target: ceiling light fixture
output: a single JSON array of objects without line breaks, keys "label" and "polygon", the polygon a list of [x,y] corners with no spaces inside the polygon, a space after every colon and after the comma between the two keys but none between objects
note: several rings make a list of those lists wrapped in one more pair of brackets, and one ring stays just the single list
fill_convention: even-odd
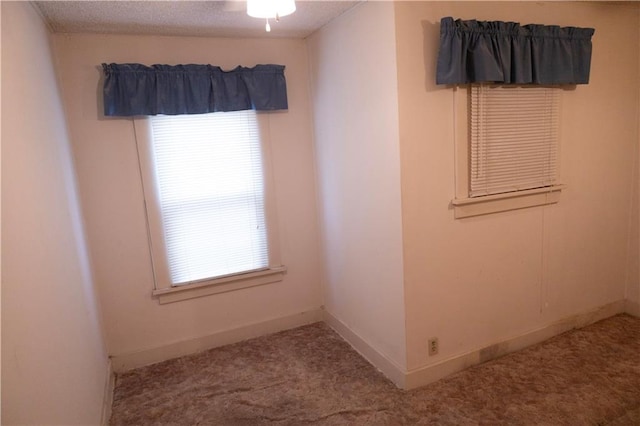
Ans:
[{"label": "ceiling light fixture", "polygon": [[266,19],[266,24],[265,28],[268,33],[272,29],[270,28],[269,19],[274,19],[279,23],[279,18],[293,13],[296,9],[295,0],[247,0],[247,14],[252,17]]}]

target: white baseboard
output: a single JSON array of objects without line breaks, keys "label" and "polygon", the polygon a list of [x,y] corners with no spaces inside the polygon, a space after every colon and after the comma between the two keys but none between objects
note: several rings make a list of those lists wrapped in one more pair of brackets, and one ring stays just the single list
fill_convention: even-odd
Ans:
[{"label": "white baseboard", "polygon": [[109,369],[103,414],[103,425],[108,422],[112,403],[115,372],[121,372],[147,365],[264,335],[318,322],[323,320],[339,334],[358,352],[397,386],[406,390],[421,387],[467,368],[544,341],[564,332],[585,326],[620,313],[626,312],[632,315],[640,316],[640,307],[637,303],[621,300],[590,311],[568,317],[515,337],[432,364],[407,371],[381,353],[337,318],[320,308],[216,333],[202,337],[178,342],[164,346],[135,352],[112,356]]},{"label": "white baseboard", "polygon": [[112,369],[112,364],[110,359],[107,364],[107,369],[106,373],[103,400],[103,404],[100,424],[103,426],[107,426],[110,420],[113,402],[113,398],[115,385],[115,375]]},{"label": "white baseboard", "polygon": [[404,369],[396,365],[396,364],[374,348],[362,338],[341,321],[325,310],[324,313],[324,321],[332,328],[358,352],[370,363],[378,369],[398,387],[405,388],[405,374]]},{"label": "white baseboard", "polygon": [[473,366],[544,341],[557,335],[573,329],[580,328],[609,317],[625,312],[625,301],[621,300],[603,306],[594,310],[571,316],[526,333],[462,355],[452,357],[438,363],[411,370],[406,373],[405,389],[412,389],[424,386],[447,376]]},{"label": "white baseboard", "polygon": [[455,356],[437,363],[408,371],[404,370],[379,352],[342,322],[326,311],[324,313],[324,320],[368,361],[377,368],[388,378],[400,388],[409,390],[426,385],[470,367],[541,342],[572,329],[580,328],[623,312],[633,313],[628,310],[635,308],[626,301],[621,300],[584,313],[574,315],[506,340],[461,355]]},{"label": "white baseboard", "polygon": [[118,373],[143,366],[190,354],[268,334],[322,321],[323,316],[321,307],[313,310],[251,324],[201,337],[177,342],[163,346],[134,352],[114,355],[111,358],[113,371]]},{"label": "white baseboard", "polygon": [[640,317],[640,303],[634,302],[630,300],[625,300],[625,312],[630,315],[638,317]]}]

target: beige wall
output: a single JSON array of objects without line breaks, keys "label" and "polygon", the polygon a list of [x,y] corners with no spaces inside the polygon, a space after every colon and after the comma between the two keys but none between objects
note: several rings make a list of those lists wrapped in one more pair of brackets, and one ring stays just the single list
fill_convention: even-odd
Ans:
[{"label": "beige wall", "polygon": [[[395,7],[398,69],[403,209],[408,369],[412,370],[504,340],[624,298],[631,244],[637,244],[637,238],[630,238],[631,204],[637,185],[632,178],[638,140],[638,17],[635,7],[587,3],[398,2]],[[503,20],[595,28],[590,84],[562,92],[562,180],[568,185],[558,204],[455,221],[449,204],[454,195],[454,136],[453,89],[434,84],[440,18],[447,16],[464,19]],[[434,335],[440,338],[440,355],[427,357],[427,340]]]},{"label": "beige wall", "polygon": [[[55,40],[64,97],[77,169],[82,203],[86,218],[89,242],[102,305],[109,352],[113,355],[123,355],[211,335],[215,333],[320,308],[322,304],[320,289],[314,179],[306,48],[303,40],[269,39],[228,39],[110,35],[58,35]],[[228,70],[238,65],[251,66],[261,63],[285,64],[289,99],[289,111],[268,114],[282,260],[289,270],[282,282],[163,305],[151,297],[153,284],[143,208],[143,202],[132,121],[126,118],[104,118],[101,111],[101,72],[98,66],[103,62],[137,62],[145,64],[211,63]]]},{"label": "beige wall", "polygon": [[394,21],[393,3],[388,2],[369,2],[353,9],[307,39],[310,57],[319,199],[323,243],[325,310],[403,371],[406,366],[404,317],[400,175]]},{"label": "beige wall", "polygon": [[71,152],[50,51],[48,31],[31,4],[2,2],[2,315],[2,424],[96,424],[100,423],[108,361],[103,343],[77,198]]},{"label": "beige wall", "polygon": [[[3,153],[2,158],[2,383],[3,423],[96,423],[100,416],[106,364],[92,282],[97,284],[109,355],[124,355],[312,310],[324,305],[328,312],[401,371],[413,370],[504,340],[627,297],[637,307],[640,301],[639,242],[640,44],[638,5],[583,3],[368,2],[356,7],[306,40],[232,39],[96,35],[55,35],[55,49],[92,264],[91,274],[77,201],[72,157],[44,26],[29,5],[2,2]],[[289,270],[283,282],[164,305],[151,298],[152,279],[132,121],[101,116],[101,62],[212,63],[228,69],[240,64],[277,63],[286,65],[290,110],[268,115],[282,257]],[[453,89],[434,85],[439,19],[448,16],[596,27],[591,83],[563,93],[562,140],[562,177],[567,186],[558,205],[454,221],[449,205],[454,193],[453,122]],[[438,336],[441,354],[427,357],[427,339]]]}]

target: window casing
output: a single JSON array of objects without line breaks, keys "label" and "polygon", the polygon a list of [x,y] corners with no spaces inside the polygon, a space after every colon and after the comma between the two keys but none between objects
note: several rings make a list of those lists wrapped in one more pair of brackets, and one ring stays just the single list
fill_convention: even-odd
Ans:
[{"label": "window casing", "polygon": [[561,89],[556,87],[526,86],[503,86],[473,85],[466,89],[455,89],[454,95],[456,130],[456,197],[452,202],[456,218],[461,218],[558,202],[560,191],[563,187],[559,182],[559,122]]},{"label": "window casing", "polygon": [[269,152],[264,122],[268,118],[251,110],[235,112],[177,116],[158,116],[134,119],[145,201],[150,249],[154,274],[154,295],[165,303],[279,281],[287,269],[281,265],[279,254],[268,157]]}]

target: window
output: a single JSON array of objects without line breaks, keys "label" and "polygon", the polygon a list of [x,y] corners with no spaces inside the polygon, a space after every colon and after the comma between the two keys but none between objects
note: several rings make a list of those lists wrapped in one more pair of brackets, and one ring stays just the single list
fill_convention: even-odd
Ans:
[{"label": "window", "polygon": [[136,121],[136,131],[139,144],[141,171],[145,196],[151,252],[155,278],[154,294],[160,298],[161,303],[257,285],[280,280],[285,269],[279,264],[272,226],[275,222],[268,208],[268,182],[257,114],[254,110],[221,113],[169,116],[159,115]]},{"label": "window", "polygon": [[[471,86],[468,90],[466,99],[456,99],[456,119],[461,122],[464,116],[467,125],[456,127],[459,132],[456,154],[457,177],[456,188],[456,198],[453,203],[456,218],[471,216],[558,202],[561,186],[559,182],[559,139],[558,135],[559,119],[560,88],[536,86],[498,86],[481,84]],[[460,103],[467,107],[468,111],[462,110]]]}]

